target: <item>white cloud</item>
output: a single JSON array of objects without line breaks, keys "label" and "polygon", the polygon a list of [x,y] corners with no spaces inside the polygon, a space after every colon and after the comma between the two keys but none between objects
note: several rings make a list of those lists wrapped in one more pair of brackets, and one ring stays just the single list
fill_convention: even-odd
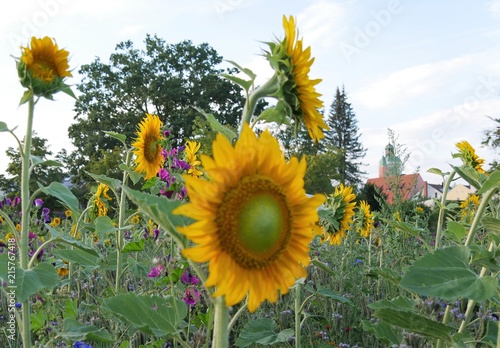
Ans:
[{"label": "white cloud", "polygon": [[403,104],[410,100],[430,92],[439,87],[444,83],[446,78],[450,76],[458,70],[472,62],[470,55],[450,60],[433,63],[418,65],[391,73],[387,76],[379,79],[358,91],[352,92],[352,99],[354,103],[359,103],[368,108],[381,108],[398,104]]},{"label": "white cloud", "polygon": [[495,17],[500,17],[500,0],[493,0],[488,3],[488,9],[491,14]]},{"label": "white cloud", "polygon": [[334,28],[339,25],[341,19],[345,13],[345,5],[339,2],[321,0],[313,3],[297,15],[297,25],[299,29],[299,38],[304,37],[304,42],[306,46],[323,47],[331,47],[335,41],[337,36]]}]

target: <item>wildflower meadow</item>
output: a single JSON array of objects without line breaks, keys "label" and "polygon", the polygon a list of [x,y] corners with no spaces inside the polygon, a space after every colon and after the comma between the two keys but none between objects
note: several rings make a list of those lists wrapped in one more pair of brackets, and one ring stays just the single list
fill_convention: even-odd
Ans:
[{"label": "wildflower meadow", "polygon": [[[102,137],[111,137],[121,143],[121,180],[102,174],[86,173],[93,181],[92,197],[81,202],[67,185],[56,182],[30,190],[30,174],[39,166],[59,166],[57,162],[32,155],[33,124],[37,103],[53,103],[53,94],[64,92],[66,98],[77,98],[68,83],[72,76],[67,50],[60,48],[54,39],[33,37],[15,60],[20,82],[25,90],[19,101],[27,113],[27,128],[23,141],[8,121],[0,123],[0,137],[14,136],[21,155],[20,195],[0,198],[0,347],[114,347],[321,347],[500,347],[498,257],[500,226],[500,171],[486,171],[484,161],[466,140],[450,145],[451,158],[460,159],[461,165],[427,169],[444,183],[442,199],[435,199],[432,209],[418,200],[392,203],[381,202],[381,210],[374,211],[367,200],[359,199],[355,188],[339,183],[331,195],[305,191],[304,178],[308,164],[305,158],[285,157],[278,138],[264,124],[306,131],[312,143],[321,142],[328,127],[319,111],[323,105],[315,86],[322,82],[309,76],[314,59],[310,47],[304,47],[294,16],[283,16],[283,37],[267,43],[262,59],[267,60],[275,73],[265,84],[254,87],[255,73],[231,61],[241,75],[223,77],[242,88],[246,98],[238,129],[227,127],[208,110],[197,110],[217,133],[208,154],[201,152],[199,139],[184,139],[183,145],[176,145],[169,128],[155,113],[142,115],[133,139],[109,129],[102,129]],[[459,178],[475,189],[475,194],[460,203],[445,200],[447,190]],[[265,98],[276,102],[257,115],[258,103]],[[62,209],[50,209],[45,197],[54,197]]]}]

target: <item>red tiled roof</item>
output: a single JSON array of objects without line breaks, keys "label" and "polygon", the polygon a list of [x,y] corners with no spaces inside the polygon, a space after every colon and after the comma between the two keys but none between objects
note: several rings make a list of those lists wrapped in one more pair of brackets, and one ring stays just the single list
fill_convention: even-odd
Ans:
[{"label": "red tiled roof", "polygon": [[[426,189],[425,183],[419,173],[415,174],[404,174],[400,176],[400,193],[403,201],[410,199],[414,196],[420,191],[426,197],[426,192],[422,192]],[[367,184],[371,184],[381,189],[382,193],[386,195],[388,203],[392,204],[394,200],[394,193],[390,189],[385,177],[380,177],[378,178],[371,178],[367,180]],[[394,178],[397,180],[397,177]]]}]

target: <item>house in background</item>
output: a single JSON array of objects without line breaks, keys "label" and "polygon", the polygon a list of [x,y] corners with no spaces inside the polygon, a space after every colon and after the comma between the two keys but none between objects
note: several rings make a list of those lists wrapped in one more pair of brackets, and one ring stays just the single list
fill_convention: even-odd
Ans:
[{"label": "house in background", "polygon": [[475,189],[470,187],[471,186],[466,186],[462,184],[458,184],[448,190],[446,197],[446,200],[451,201],[462,201],[466,200],[469,196],[470,195],[475,193],[476,191]]},{"label": "house in background", "polygon": [[402,201],[405,201],[420,198],[428,199],[431,198],[436,198],[438,199],[442,197],[442,185],[430,184],[423,180],[419,173],[413,174],[403,174],[402,162],[400,158],[394,154],[394,147],[389,143],[385,149],[385,153],[382,157],[379,163],[379,176],[376,178],[371,178],[367,180],[367,184],[371,184],[379,188],[386,197],[389,204],[394,203],[395,194],[392,190],[399,186],[399,194]]}]

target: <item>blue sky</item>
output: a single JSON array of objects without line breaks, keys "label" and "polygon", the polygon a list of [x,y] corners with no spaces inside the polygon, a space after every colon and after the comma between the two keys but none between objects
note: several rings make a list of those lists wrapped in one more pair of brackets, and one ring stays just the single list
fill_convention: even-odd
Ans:
[{"label": "blue sky", "polygon": [[[483,131],[494,127],[495,123],[486,117],[500,118],[500,0],[488,1],[406,1],[307,0],[299,1],[230,0],[148,1],[111,0],[107,1],[30,0],[10,3],[11,10],[0,12],[0,73],[3,78],[0,84],[0,119],[11,127],[18,126],[16,133],[21,139],[25,133],[26,106],[17,107],[23,90],[18,81],[13,56],[20,56],[19,46],[27,44],[30,36],[51,36],[70,53],[70,64],[75,76],[67,81],[73,85],[80,82],[79,67],[99,57],[106,62],[118,43],[129,39],[140,49],[146,34],[155,34],[170,43],[176,43],[189,38],[194,44],[209,43],[224,59],[233,60],[257,73],[257,82],[262,82],[273,74],[268,64],[261,56],[264,42],[283,37],[282,18],[283,14],[296,16],[300,35],[316,57],[309,77],[324,80],[317,86],[328,113],[337,87],[344,86],[357,117],[362,143],[367,150],[364,169],[369,177],[378,176],[378,162],[388,141],[388,128],[393,130],[410,155],[405,172],[410,173],[419,168],[424,179],[436,184],[440,178],[425,171],[433,166],[447,171],[449,163],[457,163],[451,157],[456,142],[467,139],[487,162],[499,155],[480,145]],[[40,137],[47,138],[54,154],[63,148],[72,149],[66,130],[73,121],[73,99],[59,93],[55,102],[43,100],[36,107],[34,128]],[[10,135],[3,132],[0,136],[0,173],[4,172],[7,165],[6,148],[17,145]]]}]

